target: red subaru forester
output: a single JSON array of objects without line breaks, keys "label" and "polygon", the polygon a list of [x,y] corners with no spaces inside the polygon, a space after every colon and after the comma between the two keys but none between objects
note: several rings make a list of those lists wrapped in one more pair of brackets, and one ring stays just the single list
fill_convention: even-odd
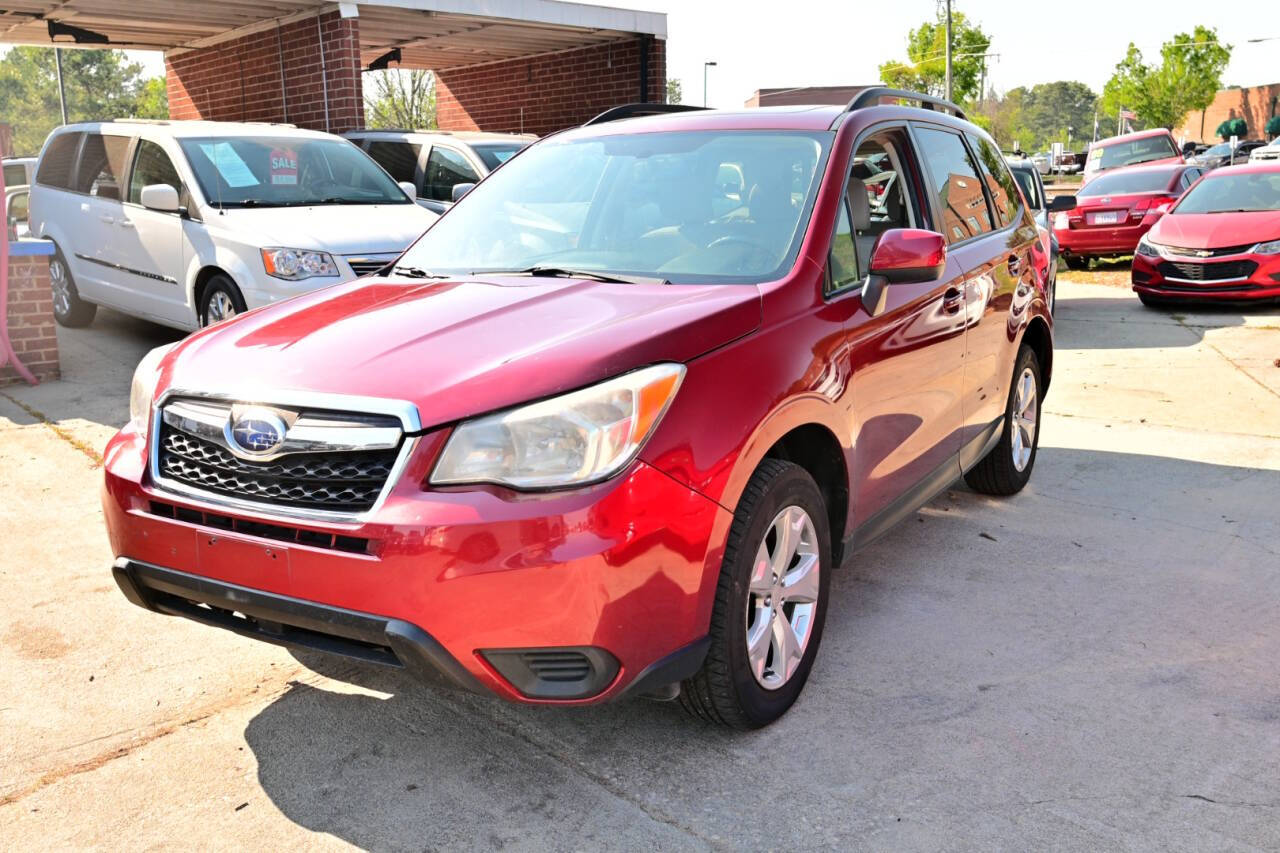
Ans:
[{"label": "red subaru forester", "polygon": [[[736,727],[764,726],[784,713],[803,688],[820,643],[831,573],[850,554],[963,475],[975,490],[1004,496],[1021,490],[1031,474],[1052,358],[1046,258],[1035,225],[995,144],[954,106],[922,95],[871,88],[848,105],[727,112],[623,107],[532,145],[485,179],[386,271],[246,314],[147,355],[133,380],[132,419],[107,448],[104,503],[119,586],[133,603],[271,641],[338,653],[522,702],[578,704],[642,695],[679,700],[694,714]],[[893,172],[886,191],[869,193],[866,178]]]}]

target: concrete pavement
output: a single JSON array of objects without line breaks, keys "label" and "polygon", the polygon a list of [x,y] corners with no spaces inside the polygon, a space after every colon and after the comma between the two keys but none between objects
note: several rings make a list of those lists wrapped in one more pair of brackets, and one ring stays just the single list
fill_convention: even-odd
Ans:
[{"label": "concrete pavement", "polygon": [[385,673],[289,652],[134,608],[114,588],[98,502],[94,453],[127,416],[128,376],[144,349],[172,339],[169,332],[104,311],[92,329],[61,333],[66,381],[0,393],[0,732],[0,844],[4,849],[297,846],[390,849],[672,849],[813,847],[849,849],[1245,849],[1280,847],[1280,583],[1280,309],[1149,312],[1125,290],[1060,281],[1056,363],[1035,475],[1024,494],[1002,502],[955,487],[837,573],[823,646],[805,694],[783,721],[762,732],[738,735],[695,723],[670,704],[640,703],[571,711],[516,707],[479,697],[427,690]]}]

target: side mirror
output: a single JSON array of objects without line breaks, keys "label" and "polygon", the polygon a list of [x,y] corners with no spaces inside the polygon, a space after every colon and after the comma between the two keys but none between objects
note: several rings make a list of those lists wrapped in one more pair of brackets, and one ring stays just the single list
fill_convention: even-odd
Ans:
[{"label": "side mirror", "polygon": [[140,194],[140,201],[143,206],[149,209],[169,213],[178,212],[180,207],[179,193],[173,186],[165,184],[144,185]]},{"label": "side mirror", "polygon": [[451,197],[452,201],[456,203],[458,201],[473,188],[477,185],[473,182],[456,183],[452,188]]},{"label": "side mirror", "polygon": [[398,183],[398,185],[410,199],[417,199],[417,187],[411,182],[403,181]]},{"label": "side mirror", "polygon": [[880,276],[890,283],[907,283],[931,281],[941,278],[945,270],[946,258],[946,245],[942,234],[918,229],[889,229],[878,238],[871,253],[870,272],[872,276]]},{"label": "side mirror", "polygon": [[1075,209],[1077,206],[1077,198],[1073,195],[1059,195],[1051,199],[1047,210],[1051,213],[1063,212]]}]

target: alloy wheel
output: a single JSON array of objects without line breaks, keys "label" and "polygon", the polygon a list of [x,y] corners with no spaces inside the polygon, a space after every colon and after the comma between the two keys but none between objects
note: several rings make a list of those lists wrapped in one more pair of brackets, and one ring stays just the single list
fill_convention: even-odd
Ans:
[{"label": "alloy wheel", "polygon": [[780,511],[770,525],[757,551],[750,580],[746,612],[746,641],[749,663],[756,681],[765,689],[776,690],[788,682],[803,659],[811,636],[819,594],[820,561],[817,534],[812,520],[804,509],[793,505]]},{"label": "alloy wheel", "polygon": [[1037,426],[1037,400],[1038,396],[1035,375],[1029,366],[1022,373],[1018,380],[1015,390],[1012,418],[1012,455],[1015,468],[1020,472],[1025,470],[1034,449]]},{"label": "alloy wheel", "polygon": [[49,269],[54,306],[56,313],[64,317],[71,312],[71,297],[68,274],[63,261],[59,258],[55,258],[50,261]]},{"label": "alloy wheel", "polygon": [[205,314],[205,325],[208,326],[234,316],[237,312],[231,296],[222,290],[217,290],[210,297],[207,304]]}]

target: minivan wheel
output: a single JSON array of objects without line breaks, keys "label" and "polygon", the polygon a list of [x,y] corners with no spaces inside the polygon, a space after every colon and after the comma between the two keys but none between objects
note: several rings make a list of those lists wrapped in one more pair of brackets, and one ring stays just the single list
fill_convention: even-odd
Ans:
[{"label": "minivan wheel", "polygon": [[982,493],[1003,496],[1015,494],[1023,488],[1030,478],[1038,447],[1039,428],[1041,408],[1041,374],[1037,358],[1030,347],[1023,345],[1020,349],[1008,398],[1001,437],[995,447],[964,476],[971,489]]},{"label": "minivan wheel", "polygon": [[57,323],[65,327],[76,328],[89,325],[96,315],[97,305],[81,299],[68,266],[60,250],[55,250],[54,256],[50,259],[49,268],[54,317]]},{"label": "minivan wheel", "polygon": [[789,709],[803,689],[820,644],[830,580],[831,552],[828,518],[822,494],[811,476],[797,464],[767,458],[752,476],[742,496],[732,524],[718,582],[710,629],[711,645],[701,670],[681,685],[680,702],[687,711],[710,721],[740,729],[758,728],[774,721]]},{"label": "minivan wheel", "polygon": [[199,315],[201,327],[206,327],[230,318],[245,311],[246,307],[244,300],[237,286],[226,275],[216,274],[209,279],[202,294]]}]

